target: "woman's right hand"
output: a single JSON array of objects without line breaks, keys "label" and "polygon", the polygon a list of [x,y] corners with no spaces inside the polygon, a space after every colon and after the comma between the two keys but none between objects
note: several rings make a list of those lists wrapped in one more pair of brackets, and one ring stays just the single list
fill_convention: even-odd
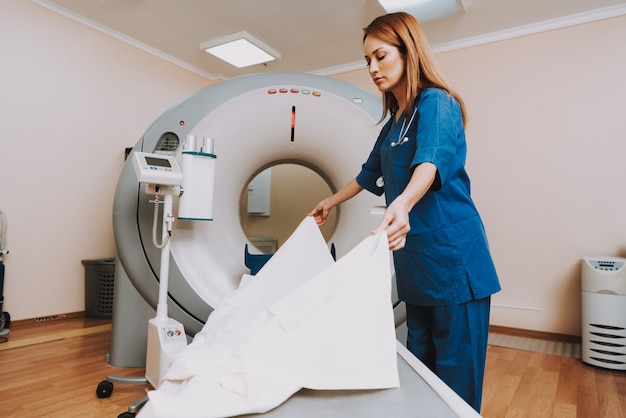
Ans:
[{"label": "woman's right hand", "polygon": [[326,222],[329,213],[332,208],[332,206],[328,204],[326,199],[318,203],[312,211],[307,214],[307,216],[313,216],[318,226],[323,226]]},{"label": "woman's right hand", "polygon": [[326,222],[328,216],[332,208],[351,198],[364,189],[357,183],[356,179],[352,179],[349,183],[336,193],[319,202],[313,210],[306,215],[309,216],[313,216],[318,226],[323,226]]}]

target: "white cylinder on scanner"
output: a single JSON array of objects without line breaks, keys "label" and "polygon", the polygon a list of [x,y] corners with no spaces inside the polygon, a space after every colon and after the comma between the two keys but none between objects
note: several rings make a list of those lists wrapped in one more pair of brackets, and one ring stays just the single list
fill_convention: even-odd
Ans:
[{"label": "white cylinder on scanner", "polygon": [[213,220],[213,208],[215,181],[216,156],[214,153],[214,142],[213,138],[197,137],[189,135],[182,152],[183,192],[179,202],[178,218],[188,220]]}]

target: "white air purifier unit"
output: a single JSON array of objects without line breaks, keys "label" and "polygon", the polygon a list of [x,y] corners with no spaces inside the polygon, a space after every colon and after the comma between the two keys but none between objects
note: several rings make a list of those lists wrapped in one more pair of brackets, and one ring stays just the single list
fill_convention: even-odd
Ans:
[{"label": "white air purifier unit", "polygon": [[626,259],[614,257],[585,257],[582,261],[581,277],[582,299],[582,358],[583,362],[600,367],[619,370],[626,370]]}]

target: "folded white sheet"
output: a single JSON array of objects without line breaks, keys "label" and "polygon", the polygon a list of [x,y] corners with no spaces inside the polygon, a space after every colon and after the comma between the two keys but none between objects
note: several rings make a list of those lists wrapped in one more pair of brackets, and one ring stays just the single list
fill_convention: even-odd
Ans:
[{"label": "folded white sheet", "polygon": [[399,386],[393,311],[391,304],[391,274],[387,238],[384,233],[368,237],[335,263],[313,218],[306,217],[292,235],[256,276],[243,276],[239,289],[226,297],[210,316],[202,331],[195,336],[193,342],[176,357],[161,386],[156,390],[149,392],[149,401],[140,412],[139,418],[181,417],[215,418],[267,411],[281,404],[301,388],[318,389],[379,389]]}]

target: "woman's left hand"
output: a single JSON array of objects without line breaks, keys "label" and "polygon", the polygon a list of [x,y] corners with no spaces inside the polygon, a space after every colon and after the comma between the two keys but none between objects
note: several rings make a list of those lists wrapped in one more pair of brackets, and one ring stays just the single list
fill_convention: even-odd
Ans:
[{"label": "woman's left hand", "polygon": [[387,208],[380,223],[376,229],[372,231],[372,235],[384,231],[387,233],[389,245],[389,249],[393,251],[404,248],[406,241],[406,237],[410,229],[408,213],[410,208],[408,204],[400,196],[390,204]]},{"label": "woman's left hand", "polygon": [[409,213],[413,206],[424,196],[431,186],[436,178],[437,168],[433,163],[426,162],[418,165],[414,170],[408,185],[400,195],[388,206],[378,227],[371,234],[375,234],[383,231],[387,232],[389,243],[389,247],[392,251],[404,248],[407,235],[410,230]]}]

